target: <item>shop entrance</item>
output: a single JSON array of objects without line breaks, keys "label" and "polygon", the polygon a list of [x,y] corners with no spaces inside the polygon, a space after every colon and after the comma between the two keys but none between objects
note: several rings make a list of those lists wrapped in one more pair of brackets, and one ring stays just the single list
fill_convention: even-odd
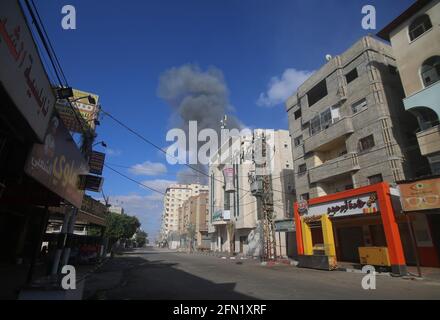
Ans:
[{"label": "shop entrance", "polygon": [[338,241],[339,245],[339,252],[338,260],[348,262],[354,262],[359,263],[359,255],[358,248],[364,246],[364,241],[362,231],[362,227],[344,227],[337,230]]},{"label": "shop entrance", "polygon": [[374,214],[376,215],[364,216],[353,216],[344,218],[340,218],[332,220],[334,227],[334,233],[337,245],[336,252],[338,261],[345,262],[360,263],[359,251],[359,247],[387,247],[385,232],[382,224],[380,214]]}]

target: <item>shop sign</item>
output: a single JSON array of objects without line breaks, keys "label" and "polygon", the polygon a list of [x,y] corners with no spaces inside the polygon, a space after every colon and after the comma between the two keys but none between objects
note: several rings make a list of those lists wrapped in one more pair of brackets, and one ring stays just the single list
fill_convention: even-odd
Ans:
[{"label": "shop sign", "polygon": [[81,208],[84,191],[79,188],[80,176],[88,174],[89,169],[81,153],[72,138],[69,132],[55,114],[51,120],[44,144],[34,144],[25,166],[25,172],[50,190],[76,207]]},{"label": "shop sign", "polygon": [[0,82],[3,86],[20,112],[21,113],[37,136],[39,141],[43,141],[54,106],[55,102],[55,96],[42,63],[31,34],[18,1],[0,1]]},{"label": "shop sign", "polygon": [[310,205],[307,214],[304,216],[321,216],[327,214],[331,217],[339,217],[355,215],[364,214],[376,213],[378,210],[377,199],[376,194],[369,194],[365,195],[362,195],[358,197],[349,198],[316,205]]},{"label": "shop sign", "polygon": [[216,221],[221,221],[223,218],[223,214],[222,210],[217,210],[217,212],[216,210],[212,216],[212,220],[215,222]]},{"label": "shop sign", "polygon": [[280,220],[274,222],[275,226],[275,230],[278,232],[294,232],[295,230],[295,226],[293,220]]},{"label": "shop sign", "polygon": [[105,153],[98,152],[94,150],[91,154],[89,161],[89,165],[90,171],[91,174],[102,175],[105,159]]},{"label": "shop sign", "polygon": [[400,190],[402,207],[403,211],[415,211],[436,209],[440,209],[440,177],[435,179],[422,180],[411,183],[401,184],[398,186]]},{"label": "shop sign", "polygon": [[227,167],[223,169],[223,173],[225,182],[225,192],[233,192],[235,191],[234,184],[234,168],[231,166],[225,166]]},{"label": "shop sign", "polygon": [[[83,132],[83,129],[90,131],[95,131],[95,121],[97,118],[99,113],[99,109],[98,102],[99,96],[91,93],[86,92],[73,89],[73,100],[83,98],[77,101],[70,103],[66,100],[59,100],[56,105],[56,108],[60,116],[68,130],[72,132],[81,133]],[[92,96],[97,104],[90,104],[87,98],[82,97]],[[83,123],[79,123],[80,120]]]},{"label": "shop sign", "polygon": [[307,200],[300,200],[298,203],[298,210],[301,215],[306,214],[308,210],[308,204]]}]

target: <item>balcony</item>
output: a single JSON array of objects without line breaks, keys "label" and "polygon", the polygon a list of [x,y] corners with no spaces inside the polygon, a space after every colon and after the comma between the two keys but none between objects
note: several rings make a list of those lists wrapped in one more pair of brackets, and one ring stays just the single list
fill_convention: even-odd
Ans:
[{"label": "balcony", "polygon": [[440,152],[440,125],[438,125],[433,127],[417,133],[417,138],[419,146],[421,153],[423,156],[427,156],[436,153],[436,152]]},{"label": "balcony", "polygon": [[309,170],[310,183],[321,182],[339,176],[356,171],[360,169],[357,153],[349,153],[345,155],[331,160],[330,160],[319,166],[313,168]]},{"label": "balcony", "polygon": [[304,149],[306,153],[314,151],[323,150],[337,140],[339,140],[349,134],[354,132],[354,130],[351,117],[345,117],[336,122],[325,129],[308,138],[304,142]]}]

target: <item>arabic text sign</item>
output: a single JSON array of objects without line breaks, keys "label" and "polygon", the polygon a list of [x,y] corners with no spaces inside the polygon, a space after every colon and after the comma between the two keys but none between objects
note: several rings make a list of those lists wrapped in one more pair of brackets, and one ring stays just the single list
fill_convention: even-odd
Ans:
[{"label": "arabic text sign", "polygon": [[97,152],[98,151],[93,151],[90,157],[89,162],[90,173],[98,175],[102,175],[105,159],[105,153]]},{"label": "arabic text sign", "polygon": [[411,183],[404,184],[400,184],[399,187],[401,195],[401,199],[403,211],[414,211],[436,209],[440,208],[440,178],[435,179],[423,180]]},{"label": "arabic text sign", "polygon": [[[80,133],[83,131],[82,128],[89,130],[94,131],[96,126],[94,120],[96,120],[99,112],[97,103],[99,98],[97,95],[90,93],[73,89],[73,95],[72,100],[79,99],[78,101],[72,102],[72,106],[77,110],[76,115],[69,103],[65,100],[61,100],[56,104],[56,108],[61,118],[69,131],[74,132]],[[89,95],[93,97],[96,103],[97,104],[90,104],[87,98],[83,98],[89,96]],[[78,117],[81,122],[79,124]]]},{"label": "arabic text sign", "polygon": [[378,212],[378,207],[376,198],[376,194],[368,194],[357,197],[349,198],[341,200],[315,205],[310,205],[307,214],[304,216],[319,216],[327,214],[331,217],[339,217],[355,215],[361,214],[365,214]]},{"label": "arabic text sign", "polygon": [[27,160],[25,168],[25,172],[50,190],[76,207],[80,209],[84,192],[78,188],[79,179],[80,175],[86,175],[89,170],[86,162],[71,137],[68,131],[58,117],[54,116],[51,120],[44,144],[35,144]]},{"label": "arabic text sign", "polygon": [[50,117],[54,108],[55,98],[49,81],[42,64],[32,36],[19,5],[18,1],[0,1],[0,81],[3,86],[40,141],[43,141]]}]

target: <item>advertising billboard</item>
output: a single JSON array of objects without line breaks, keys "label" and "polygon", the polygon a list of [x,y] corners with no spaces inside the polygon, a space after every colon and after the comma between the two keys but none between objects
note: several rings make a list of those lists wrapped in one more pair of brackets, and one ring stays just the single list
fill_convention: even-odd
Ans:
[{"label": "advertising billboard", "polygon": [[84,191],[79,189],[80,176],[88,174],[89,170],[87,163],[84,159],[83,156],[74,142],[69,132],[57,115],[53,115],[43,144],[34,144],[25,166],[25,172],[47,188],[77,208],[81,207]]},{"label": "advertising billboard", "polygon": [[422,180],[410,183],[400,184],[399,185],[402,207],[403,211],[416,211],[425,210],[440,209],[440,178],[435,179],[430,179]]},{"label": "advertising billboard", "polygon": [[55,97],[49,80],[43,66],[30,30],[27,24],[18,1],[0,1],[0,83],[5,89],[20,112],[34,132],[40,142],[43,141],[54,106],[55,102]]}]

